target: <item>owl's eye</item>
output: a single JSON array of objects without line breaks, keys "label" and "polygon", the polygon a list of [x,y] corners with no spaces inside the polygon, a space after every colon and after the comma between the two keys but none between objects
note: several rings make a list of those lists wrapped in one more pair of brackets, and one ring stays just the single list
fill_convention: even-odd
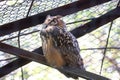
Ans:
[{"label": "owl's eye", "polygon": [[55,19],[53,20],[54,24],[57,24],[57,20]]},{"label": "owl's eye", "polygon": [[49,23],[51,20],[52,19],[48,19]]},{"label": "owl's eye", "polygon": [[50,23],[53,25],[55,25],[55,22],[53,21]]}]

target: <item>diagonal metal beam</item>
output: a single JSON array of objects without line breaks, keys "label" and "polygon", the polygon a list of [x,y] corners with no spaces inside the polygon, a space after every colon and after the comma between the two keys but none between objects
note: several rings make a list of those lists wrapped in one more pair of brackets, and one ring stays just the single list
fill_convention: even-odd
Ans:
[{"label": "diagonal metal beam", "polygon": [[92,20],[92,21],[87,23],[82,26],[80,26],[77,28],[71,31],[71,32],[75,37],[76,35],[76,38],[80,37],[95,30],[104,25],[118,18],[119,16],[120,18],[120,6],[112,10],[101,16],[97,18]]},{"label": "diagonal metal beam", "polygon": [[[73,31],[71,31],[77,38],[80,37],[86,34],[86,33],[89,33],[87,32],[87,29],[90,33],[92,30],[99,28],[101,26],[119,17],[120,15],[119,13],[120,13],[120,8],[119,7],[113,10],[112,10],[104,15],[90,22],[89,22],[89,24],[88,23],[83,26],[73,30]],[[25,65],[23,61],[22,63],[18,64],[19,66],[16,65],[17,68],[21,67],[21,66]],[[98,25],[96,23],[97,27],[96,26],[94,26],[95,27],[91,26],[92,24],[95,24],[96,21],[99,22],[99,25]],[[41,50],[41,48],[35,50],[36,53],[42,53],[39,50]],[[12,69],[10,68],[9,72],[7,73],[5,75],[16,69],[16,68]],[[18,58],[18,61],[23,60],[21,58]],[[13,65],[10,63],[8,65],[10,64]],[[106,18],[108,19],[106,20]],[[89,26],[88,28],[87,26]],[[85,29],[84,27],[86,27]],[[0,68],[1,70],[2,68]],[[105,21],[103,22],[103,21]],[[89,28],[91,28],[89,29]],[[93,28],[92,27],[93,27]],[[36,51],[37,51],[37,52]],[[28,62],[29,63],[29,62]],[[27,64],[27,63],[26,63]],[[3,67],[4,68],[4,67]]]},{"label": "diagonal metal beam", "polygon": [[[2,51],[10,54],[15,55],[19,57],[20,57],[30,60],[38,62],[45,64],[46,62],[45,58],[41,55],[39,54],[33,53],[35,52],[30,52],[25,50],[19,49],[21,48],[14,47],[10,45],[3,43],[0,42],[0,51]],[[41,51],[42,54],[42,49],[40,49]],[[47,64],[46,63],[46,65],[47,65]]]},{"label": "diagonal metal beam", "polygon": [[[30,62],[26,60],[28,59],[32,61],[35,61],[43,64],[49,66],[46,61],[43,55],[41,55],[37,53],[31,52],[25,50],[19,49],[21,48],[14,47],[10,45],[3,43],[0,42],[0,50],[4,52],[10,53],[10,54],[18,56],[26,59],[25,62],[26,63]],[[75,76],[77,76],[87,79],[91,79],[92,77],[93,80],[97,80],[95,79],[100,80],[109,80],[109,79],[99,75],[86,71],[78,69],[69,68],[65,67],[67,68],[59,69],[57,69],[63,72],[69,73]],[[4,75],[2,74],[1,73],[4,72],[5,71],[1,71],[0,72],[2,72],[0,73],[1,74],[1,75],[0,76],[2,76]],[[7,71],[5,69],[8,67],[4,67],[4,69],[3,70]],[[42,50],[43,49],[40,49],[41,53],[43,53]],[[22,61],[18,61],[18,64],[21,62]],[[24,60],[25,59],[21,60],[24,61]],[[13,64],[16,65],[17,65],[17,64]],[[8,66],[11,67],[13,66]],[[3,69],[0,69],[1,70]]]},{"label": "diagonal metal beam", "polygon": [[0,26],[0,36],[3,36],[19,30],[25,29],[29,27],[37,25],[43,23],[43,22],[48,14],[53,15],[61,15],[63,16],[71,14],[87,8],[95,6],[106,2],[110,1],[112,0],[78,0],[78,1],[62,6],[51,10],[40,13],[26,18],[18,20],[19,21],[16,21],[6,24]]},{"label": "diagonal metal beam", "polygon": [[[17,69],[20,67],[21,67],[29,63],[30,62],[32,61],[22,58],[19,58],[15,60],[0,68],[0,78],[4,76]],[[22,63],[22,64],[21,65],[21,63]]]},{"label": "diagonal metal beam", "polygon": [[[17,69],[20,67],[21,67],[31,62],[32,61],[24,58],[17,57],[19,58],[9,63],[1,68],[0,69],[0,78],[4,76]],[[38,48],[33,51],[31,51],[42,55],[43,55],[41,47],[39,48]]]},{"label": "diagonal metal beam", "polygon": [[20,48],[13,47],[9,45],[5,45],[5,44],[0,42],[0,51],[3,51],[14,55],[18,56],[18,59],[14,60],[14,61],[9,63],[1,68],[0,69],[0,78],[6,75],[20,67],[21,67],[35,59],[35,62],[37,59],[37,62],[43,63],[47,65],[47,64],[44,57],[41,55],[43,55],[42,48],[41,47],[37,49],[35,49],[35,50],[31,52],[24,50],[18,49]]}]

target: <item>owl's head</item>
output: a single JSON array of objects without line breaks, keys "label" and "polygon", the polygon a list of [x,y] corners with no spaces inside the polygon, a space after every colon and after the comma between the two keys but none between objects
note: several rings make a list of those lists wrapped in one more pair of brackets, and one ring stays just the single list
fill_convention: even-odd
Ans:
[{"label": "owl's head", "polygon": [[65,23],[62,19],[62,16],[58,15],[56,16],[52,16],[48,15],[45,20],[44,23],[45,24],[51,26],[56,26],[61,28],[65,28],[66,26],[65,27]]},{"label": "owl's head", "polygon": [[40,34],[46,37],[47,35],[47,37],[60,34],[60,32],[61,34],[63,30],[66,30],[66,26],[64,21],[62,20],[62,16],[58,15],[56,16],[52,16],[48,15],[45,20],[43,24],[45,24],[45,26],[43,26],[42,31],[41,29]]}]

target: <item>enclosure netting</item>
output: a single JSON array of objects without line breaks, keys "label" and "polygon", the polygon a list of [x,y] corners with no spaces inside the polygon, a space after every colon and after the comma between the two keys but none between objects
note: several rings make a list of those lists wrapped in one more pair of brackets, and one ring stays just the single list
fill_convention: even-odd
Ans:
[{"label": "enclosure netting", "polygon": [[[108,37],[110,25],[111,25],[111,22],[90,33],[83,36],[77,39],[79,43],[81,50],[80,54],[83,58],[86,70],[92,72],[96,74],[99,74],[103,57],[103,55],[106,48],[106,53],[105,58],[103,64],[103,69],[101,73],[101,75],[109,78],[113,80],[119,80],[120,78],[120,34],[120,18],[117,18],[117,19],[113,21],[108,42],[108,44],[106,47],[106,42]],[[69,23],[74,22],[71,24],[67,24],[67,30],[71,30],[92,20],[93,19],[98,17],[104,14],[113,9],[117,7],[118,0],[112,0],[112,1],[99,5],[78,12],[67,16],[63,17],[63,20],[67,23]],[[9,0],[5,1],[1,1],[0,4],[0,25],[3,25],[26,17],[31,4],[32,0]],[[38,63],[32,62],[23,67],[25,80],[35,80],[48,80],[46,79],[55,80],[67,80],[67,78],[56,70]],[[25,50],[32,51],[37,48],[41,46],[41,41],[39,33],[39,31],[41,28],[41,24],[40,24],[36,26],[32,26],[29,28],[22,30],[20,34],[20,47]],[[34,0],[34,1],[29,13],[29,16],[37,14],[66,4],[71,3],[78,0]],[[18,32],[15,32],[8,35],[0,37],[0,41],[11,45],[14,46],[18,47]],[[0,52],[0,67],[16,59],[18,58],[14,56],[3,52]],[[2,78],[2,80],[20,80],[21,76],[21,72],[19,68],[18,70],[17,70]],[[76,24],[76,21],[80,21],[78,22]],[[7,60],[6,61],[7,58],[11,58]]]}]

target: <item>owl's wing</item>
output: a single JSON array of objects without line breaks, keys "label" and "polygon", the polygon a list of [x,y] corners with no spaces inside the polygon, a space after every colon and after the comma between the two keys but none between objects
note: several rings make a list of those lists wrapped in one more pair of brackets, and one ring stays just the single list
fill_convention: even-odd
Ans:
[{"label": "owl's wing", "polygon": [[60,49],[60,51],[66,62],[66,65],[69,66],[74,67],[78,67],[83,68],[83,61],[79,53],[80,51],[80,49],[77,41],[75,37],[69,32],[63,29],[58,29],[53,32],[54,34],[53,35],[55,46],[59,51]]},{"label": "owl's wing", "polygon": [[[80,49],[77,41],[75,37],[69,32],[66,33],[66,34],[68,38],[67,42],[66,40],[65,48],[63,49],[64,53],[65,56],[66,54],[65,58],[69,66],[78,67],[83,68],[83,61],[80,55]],[[65,50],[64,51],[64,49],[65,49]]]}]

